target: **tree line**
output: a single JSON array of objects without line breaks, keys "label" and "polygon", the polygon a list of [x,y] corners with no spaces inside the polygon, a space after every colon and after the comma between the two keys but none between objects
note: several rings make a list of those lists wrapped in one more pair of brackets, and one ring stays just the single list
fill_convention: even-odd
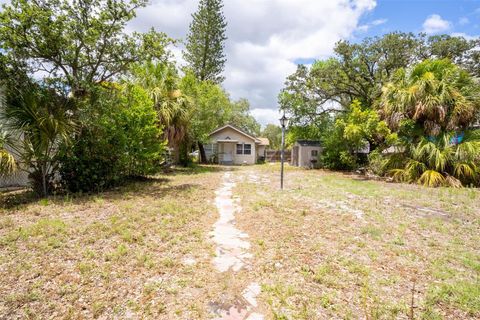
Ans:
[{"label": "tree line", "polygon": [[390,176],[396,181],[415,182],[430,186],[459,186],[480,185],[480,134],[476,126],[480,118],[480,60],[479,39],[472,40],[446,35],[427,36],[423,34],[393,32],[380,37],[368,38],[359,43],[341,41],[336,44],[333,58],[314,62],[311,66],[299,65],[296,72],[289,76],[279,96],[280,107],[291,115],[292,126],[287,141],[293,141],[300,138],[321,140],[323,148],[319,162],[326,168],[345,170],[364,168],[378,175]]},{"label": "tree line", "polygon": [[230,123],[256,135],[261,127],[249,114],[249,102],[244,99],[233,101],[221,86],[226,59],[224,49],[226,24],[221,0],[201,0],[197,12],[193,14],[184,54],[187,65],[180,69],[169,50],[170,46],[179,44],[164,33],[152,29],[147,32],[126,32],[126,26],[136,15],[137,10],[148,5],[148,0],[59,0],[37,1],[11,0],[9,4],[4,4],[0,13],[0,84],[2,97],[0,115],[0,174],[4,175],[19,171],[26,171],[34,191],[44,196],[60,189],[76,192],[99,191],[118,184],[129,177],[150,175],[160,171],[171,148],[175,160],[187,165],[190,160],[188,155],[195,146],[207,142],[208,135],[215,127]]}]

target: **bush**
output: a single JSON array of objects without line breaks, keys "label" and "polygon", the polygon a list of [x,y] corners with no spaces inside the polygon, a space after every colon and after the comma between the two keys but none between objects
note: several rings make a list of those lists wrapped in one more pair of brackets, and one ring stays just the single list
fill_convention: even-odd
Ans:
[{"label": "bush", "polygon": [[462,135],[462,139],[458,140],[458,135],[453,133],[442,133],[436,137],[423,137],[415,144],[409,144],[405,146],[405,152],[389,155],[387,164],[388,172],[394,180],[403,182],[416,183],[431,187],[449,186],[453,187],[470,186],[480,186],[480,137],[477,131],[467,131]]},{"label": "bush", "polygon": [[127,85],[123,86],[110,86],[110,88],[99,89],[87,107],[83,108],[84,113],[80,115],[82,122],[82,127],[75,138],[73,146],[64,146],[62,150],[60,172],[63,183],[68,190],[74,192],[100,191],[118,184],[128,177],[135,176],[143,176],[156,173],[160,168],[165,148],[165,143],[162,138],[162,131],[158,123],[158,119],[151,100],[145,90],[137,86]]}]

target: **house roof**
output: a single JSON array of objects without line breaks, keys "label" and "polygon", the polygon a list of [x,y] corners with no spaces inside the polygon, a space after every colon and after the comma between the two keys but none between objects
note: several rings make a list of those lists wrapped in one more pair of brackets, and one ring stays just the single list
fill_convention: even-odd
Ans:
[{"label": "house roof", "polygon": [[267,138],[260,137],[256,139],[258,140],[260,145],[263,146],[268,146],[270,145],[269,140],[268,138]]},{"label": "house roof", "polygon": [[[268,138],[262,138],[264,137],[257,138],[249,134],[244,131],[233,126],[229,124],[215,130],[208,135],[211,136],[225,129],[229,128],[236,131],[241,134],[253,140],[258,144],[262,146],[268,146],[270,145],[269,140]],[[227,141],[219,140],[218,140],[218,142],[234,142],[230,140]]]},{"label": "house roof", "polygon": [[306,146],[319,147],[321,146],[321,142],[320,141],[312,140],[297,140],[296,143],[297,143],[301,146]]},{"label": "house roof", "polygon": [[229,125],[226,125],[217,129],[212,132],[211,132],[209,136],[211,136],[227,128],[230,128],[238,132],[243,135],[248,137],[256,142],[258,141],[258,139],[243,131],[233,126],[228,124]]}]

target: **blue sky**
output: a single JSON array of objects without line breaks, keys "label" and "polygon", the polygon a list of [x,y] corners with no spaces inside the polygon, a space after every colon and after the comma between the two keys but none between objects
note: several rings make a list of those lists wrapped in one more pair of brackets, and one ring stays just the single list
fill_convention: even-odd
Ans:
[{"label": "blue sky", "polygon": [[372,36],[379,35],[393,31],[410,31],[416,33],[423,31],[423,25],[426,19],[434,15],[440,16],[443,21],[449,22],[449,28],[438,33],[463,33],[471,36],[480,35],[480,0],[422,0],[418,1],[408,0],[379,0],[374,10],[367,13],[359,20],[361,25],[384,19],[388,20],[380,25],[370,27],[366,35]]}]

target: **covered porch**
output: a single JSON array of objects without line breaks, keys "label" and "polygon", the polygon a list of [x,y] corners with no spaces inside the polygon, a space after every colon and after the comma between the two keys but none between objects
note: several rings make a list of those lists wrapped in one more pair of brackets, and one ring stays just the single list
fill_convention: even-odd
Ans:
[{"label": "covered porch", "polygon": [[218,140],[215,142],[217,146],[218,164],[225,165],[232,165],[235,163],[236,147],[237,143],[240,141],[236,140],[230,140],[226,139],[224,140]]}]

